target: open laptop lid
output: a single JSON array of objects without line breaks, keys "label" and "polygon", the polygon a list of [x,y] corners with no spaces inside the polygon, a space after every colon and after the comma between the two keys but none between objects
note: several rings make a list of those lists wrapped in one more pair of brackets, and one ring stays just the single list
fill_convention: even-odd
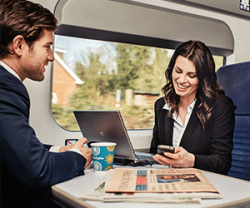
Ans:
[{"label": "open laptop lid", "polygon": [[122,119],[120,112],[115,110],[107,111],[94,111],[90,110],[85,111],[81,110],[82,111],[74,111],[74,114],[77,120],[79,126],[84,137],[88,138],[88,142],[113,142],[117,143],[115,153],[115,157],[117,157],[132,160],[136,160],[136,156],[131,142]]}]

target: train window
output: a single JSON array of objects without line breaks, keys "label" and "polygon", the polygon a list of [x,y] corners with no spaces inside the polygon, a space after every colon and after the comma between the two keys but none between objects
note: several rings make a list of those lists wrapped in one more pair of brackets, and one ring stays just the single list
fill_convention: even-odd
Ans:
[{"label": "train window", "polygon": [[[57,123],[64,128],[72,131],[79,130],[79,128],[73,114],[73,110],[119,110],[123,117],[127,129],[152,129],[154,122],[154,102],[161,96],[161,89],[165,83],[165,78],[164,73],[173,52],[174,51],[170,49],[116,42],[86,39],[59,35],[55,35],[55,48],[54,52],[55,58],[53,69],[52,108],[53,115]],[[223,56],[214,56],[217,69],[223,65]]]},{"label": "train window", "polygon": [[224,57],[227,57],[233,53],[234,43],[232,32],[226,23],[220,20],[194,14],[184,11],[180,8],[171,9],[168,1],[161,1],[161,6],[131,1],[116,1],[88,0],[82,1],[73,0],[69,1],[59,1],[54,12],[59,22],[59,26],[55,33],[55,58],[53,74],[52,109],[54,117],[58,124],[67,130],[79,130],[72,110],[107,110],[116,109],[121,111],[127,129],[152,129],[154,121],[154,102],[161,94],[161,89],[165,82],[164,72],[174,49],[183,41],[192,40],[200,40],[205,43],[216,56],[215,60],[217,68],[223,64]]}]

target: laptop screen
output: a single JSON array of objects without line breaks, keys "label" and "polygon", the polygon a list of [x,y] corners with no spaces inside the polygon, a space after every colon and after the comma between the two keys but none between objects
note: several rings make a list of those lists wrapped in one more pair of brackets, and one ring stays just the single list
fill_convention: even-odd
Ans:
[{"label": "laptop screen", "polygon": [[132,144],[128,135],[120,113],[119,111],[94,111],[90,110],[88,111],[74,111],[75,116],[77,120],[79,126],[84,137],[88,138],[88,142],[115,142],[116,144],[115,156],[127,159],[135,160],[135,153]]}]

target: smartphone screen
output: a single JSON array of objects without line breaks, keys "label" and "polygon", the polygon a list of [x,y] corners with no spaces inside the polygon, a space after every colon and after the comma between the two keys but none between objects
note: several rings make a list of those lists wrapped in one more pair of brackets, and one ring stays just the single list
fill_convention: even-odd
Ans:
[{"label": "smartphone screen", "polygon": [[164,152],[168,152],[173,153],[175,152],[175,148],[171,146],[165,145],[158,145],[157,153],[161,155],[165,156],[164,153]]},{"label": "smartphone screen", "polygon": [[65,141],[65,145],[68,145],[76,143],[78,140],[79,139],[66,139]]}]

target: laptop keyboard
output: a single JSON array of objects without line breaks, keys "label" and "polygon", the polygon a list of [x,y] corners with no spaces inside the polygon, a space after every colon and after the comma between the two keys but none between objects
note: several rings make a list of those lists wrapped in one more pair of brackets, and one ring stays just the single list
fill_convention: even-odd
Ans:
[{"label": "laptop keyboard", "polygon": [[134,153],[136,154],[137,159],[142,160],[148,159],[152,159],[152,157],[154,154],[139,152]]}]

